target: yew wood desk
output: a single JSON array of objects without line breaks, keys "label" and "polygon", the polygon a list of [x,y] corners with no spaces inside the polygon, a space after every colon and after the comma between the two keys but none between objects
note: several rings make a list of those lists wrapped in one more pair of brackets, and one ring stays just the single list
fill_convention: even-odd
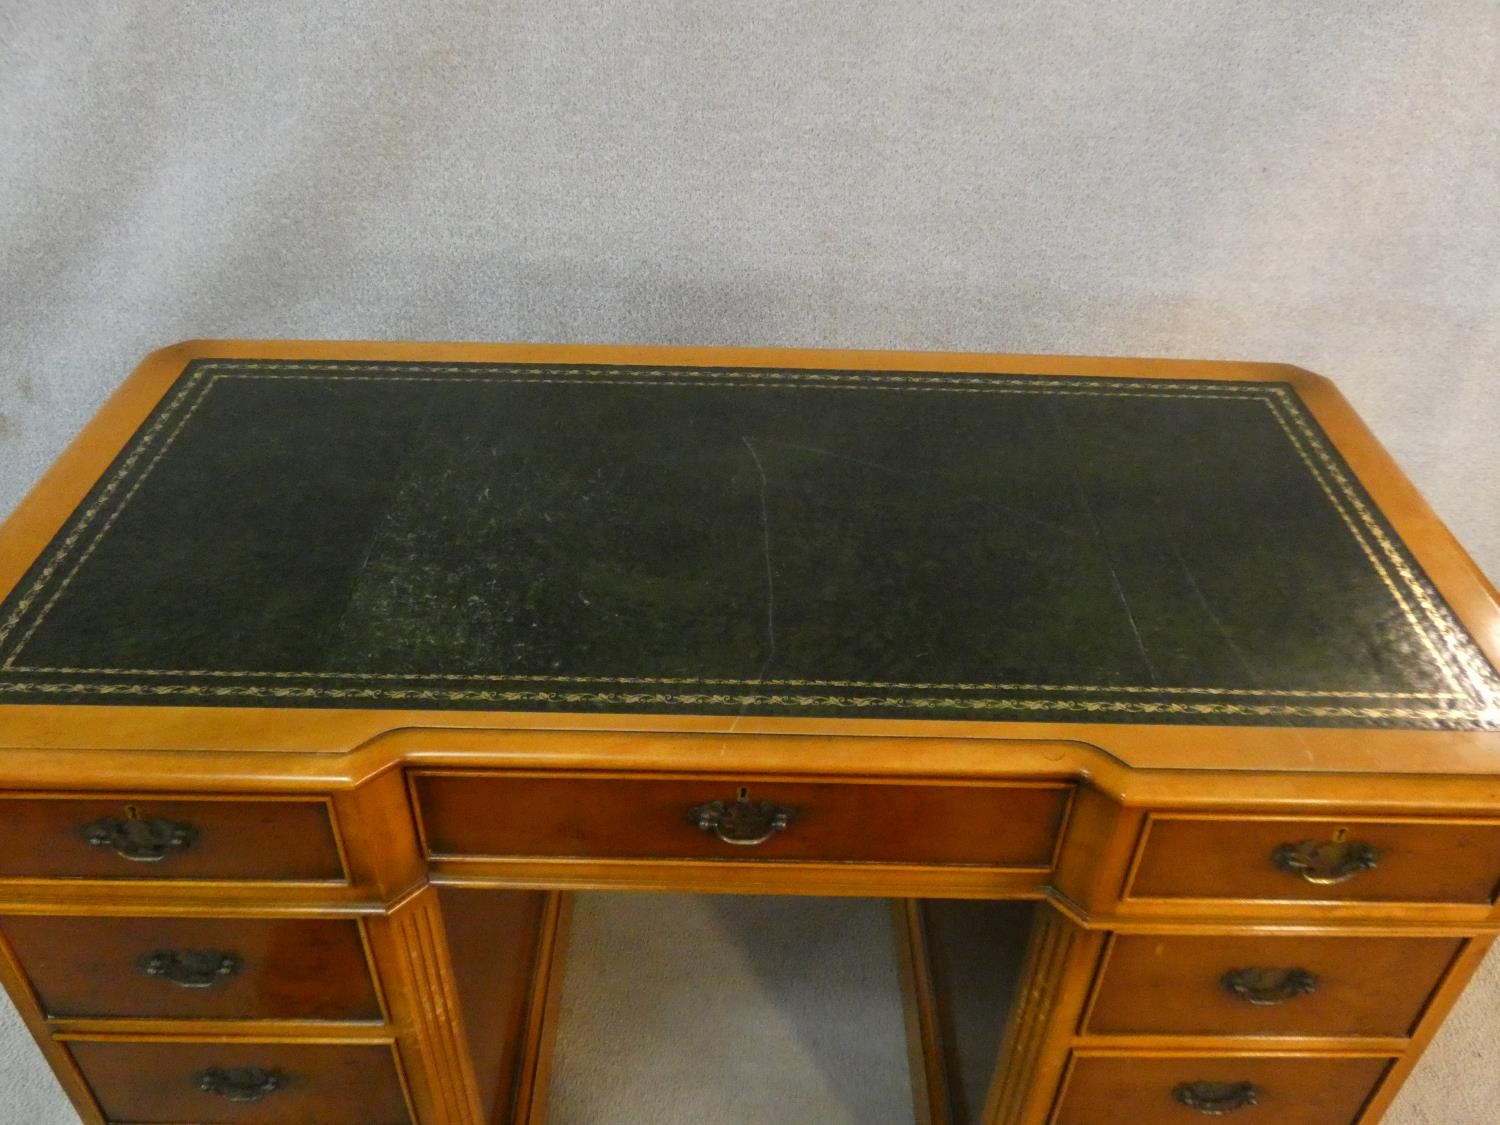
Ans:
[{"label": "yew wood desk", "polygon": [[[1222,1117],[1265,1125],[1349,1125],[1377,1120],[1496,934],[1500,854],[1500,625],[1494,593],[1327,381],[1272,365],[995,356],[558,347],[202,342],[149,356],[0,532],[0,975],[85,1121],[463,1125],[542,1121],[570,894],[590,888],[892,898],[903,921],[917,1118],[960,1125],[1106,1125]],[[972,1055],[948,1009],[983,978],[947,972],[956,900],[1019,909],[1030,934],[1018,987],[977,1081],[953,1060]]]}]

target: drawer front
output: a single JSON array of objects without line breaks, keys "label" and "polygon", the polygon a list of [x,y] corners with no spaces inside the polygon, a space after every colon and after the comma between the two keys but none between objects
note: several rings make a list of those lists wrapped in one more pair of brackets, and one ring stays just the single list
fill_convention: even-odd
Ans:
[{"label": "drawer front", "polygon": [[1139,1034],[1357,1036],[1407,1037],[1465,942],[1454,938],[1259,936],[1236,937],[1135,935],[1114,936],[1085,1028],[1091,1034]]},{"label": "drawer front", "polygon": [[380,1021],[382,1014],[369,971],[358,922],[347,919],[290,919],[14,916],[0,919],[0,929],[37,993],[44,1013],[51,1018],[278,1019]]},{"label": "drawer front", "polygon": [[1473,904],[1491,904],[1500,878],[1500,823],[1357,819],[1317,820],[1270,818],[1226,819],[1153,816],[1127,897],[1348,901]]},{"label": "drawer front", "polygon": [[1204,1121],[1221,1117],[1249,1125],[1352,1125],[1392,1061],[1388,1058],[1212,1056],[1146,1057],[1079,1055],[1074,1058],[1052,1125],[1118,1125],[1122,1122],[1159,1123]]},{"label": "drawer front", "polygon": [[[759,781],[706,778],[590,778],[436,772],[416,774],[413,783],[428,851],[435,858],[531,856],[560,857],[809,860],[952,864],[1049,869],[1071,788],[1063,785],[1008,786]],[[775,810],[786,811],[785,827],[774,826]]]},{"label": "drawer front", "polygon": [[299,1043],[179,1043],[73,1040],[66,1044],[109,1121],[156,1125],[160,1123],[275,1123],[279,1125],[407,1125],[411,1121],[391,1045],[385,1044],[334,1045]]},{"label": "drawer front", "polygon": [[322,800],[162,799],[123,795],[103,798],[48,797],[0,798],[0,878],[73,878],[143,880],[212,879],[256,881],[344,881],[346,877],[326,803]]}]

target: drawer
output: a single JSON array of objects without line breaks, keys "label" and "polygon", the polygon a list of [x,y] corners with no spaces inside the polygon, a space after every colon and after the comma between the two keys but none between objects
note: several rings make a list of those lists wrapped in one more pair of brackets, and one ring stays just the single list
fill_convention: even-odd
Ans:
[{"label": "drawer", "polygon": [[1406,819],[1332,819],[1254,818],[1231,819],[1172,815],[1151,817],[1127,898],[1173,898],[1412,902],[1417,903],[1492,904],[1500,877],[1500,822]]},{"label": "drawer", "polygon": [[1121,1056],[1075,1054],[1052,1125],[1118,1125],[1122,1122],[1160,1123],[1201,1121],[1206,1117],[1229,1116],[1238,1125],[1352,1125],[1393,1060],[1389,1058],[1263,1056]]},{"label": "drawer", "polygon": [[385,1043],[335,1045],[297,1042],[188,1042],[72,1040],[65,1043],[109,1121],[155,1125],[159,1123],[275,1123],[279,1125],[407,1125],[411,1121],[392,1045]]},{"label": "drawer", "polygon": [[358,922],[350,919],[277,919],[138,917],[13,916],[0,919],[0,933],[10,945],[48,1017],[335,1020],[380,1021],[383,1017],[368,967]]},{"label": "drawer", "polygon": [[435,858],[531,856],[554,857],[809,860],[931,864],[962,864],[1049,870],[1072,787],[1062,784],[953,784],[730,780],[701,777],[590,777],[442,772],[415,773],[412,782],[427,850]]},{"label": "drawer", "polygon": [[1090,1034],[1274,1035],[1407,1037],[1465,941],[1455,938],[1296,936],[1168,936],[1133,934],[1113,937],[1084,1029]]},{"label": "drawer", "polygon": [[35,796],[0,798],[0,878],[76,878],[132,880],[191,879],[266,881],[344,881],[346,877],[326,801],[319,799],[193,799],[120,796],[92,798]]}]

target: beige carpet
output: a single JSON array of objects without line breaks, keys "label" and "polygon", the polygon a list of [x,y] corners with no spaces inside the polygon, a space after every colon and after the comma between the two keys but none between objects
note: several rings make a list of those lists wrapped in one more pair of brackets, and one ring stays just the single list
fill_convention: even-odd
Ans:
[{"label": "beige carpet", "polygon": [[562,999],[548,1125],[638,1122],[656,1125],[761,1125],[794,1120],[827,1125],[911,1122],[912,1100],[891,913],[885,901],[743,897],[586,894],[576,900]]},{"label": "beige carpet", "polygon": [[[192,335],[560,340],[1065,352],[1284,360],[1333,375],[1483,566],[1500,575],[1500,222],[1500,6],[1492,0],[1121,0],[894,0],[809,5],[801,0],[338,0],[177,0],[0,0],[0,513],[10,508],[144,351]],[[1494,1125],[1500,1103],[1500,971],[1492,963],[1388,1120],[1396,1124]],[[32,1047],[0,1003],[0,1125],[59,1125],[72,1119]],[[788,1104],[779,1123],[809,1120]]]}]

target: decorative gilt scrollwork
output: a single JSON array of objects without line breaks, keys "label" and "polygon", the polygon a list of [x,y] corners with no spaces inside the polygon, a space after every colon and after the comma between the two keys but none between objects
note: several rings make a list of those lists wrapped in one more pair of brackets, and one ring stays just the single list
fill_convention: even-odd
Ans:
[{"label": "decorative gilt scrollwork", "polygon": [[1207,1116],[1222,1116],[1257,1104],[1261,1092],[1252,1082],[1235,1082],[1195,1081],[1178,1084],[1172,1091],[1173,1097],[1180,1104]]},{"label": "decorative gilt scrollwork", "polygon": [[1272,854],[1272,861],[1278,869],[1299,876],[1309,883],[1320,885],[1331,885],[1343,883],[1365,871],[1375,869],[1380,859],[1379,851],[1367,843],[1337,839],[1323,842],[1307,840],[1279,845]]},{"label": "decorative gilt scrollwork", "polygon": [[255,1102],[285,1087],[287,1083],[287,1076],[278,1070],[270,1070],[258,1067],[229,1068],[211,1067],[193,1076],[197,1089],[220,1096],[228,1101],[240,1103]]},{"label": "decorative gilt scrollwork", "polygon": [[1280,1005],[1299,996],[1311,994],[1317,990],[1320,981],[1315,974],[1300,968],[1279,969],[1246,967],[1227,971],[1221,979],[1222,986],[1230,994],[1253,1005],[1262,1006]]},{"label": "decorative gilt scrollwork", "polygon": [[140,818],[132,806],[124,818],[106,817],[85,825],[80,830],[85,840],[93,847],[108,847],[124,858],[136,862],[158,863],[172,853],[190,848],[198,837],[198,830],[190,824],[159,818]]},{"label": "decorative gilt scrollwork", "polygon": [[786,806],[779,806],[767,801],[750,801],[747,789],[742,788],[734,801],[717,800],[690,808],[686,816],[700,831],[713,833],[723,842],[739,846],[754,846],[765,842],[778,832],[785,830],[796,817],[799,810]]},{"label": "decorative gilt scrollwork", "polygon": [[192,949],[179,951],[165,950],[155,951],[140,960],[141,971],[149,976],[162,978],[180,987],[198,989],[211,987],[237,974],[242,966],[241,959],[234,954],[212,949]]}]

